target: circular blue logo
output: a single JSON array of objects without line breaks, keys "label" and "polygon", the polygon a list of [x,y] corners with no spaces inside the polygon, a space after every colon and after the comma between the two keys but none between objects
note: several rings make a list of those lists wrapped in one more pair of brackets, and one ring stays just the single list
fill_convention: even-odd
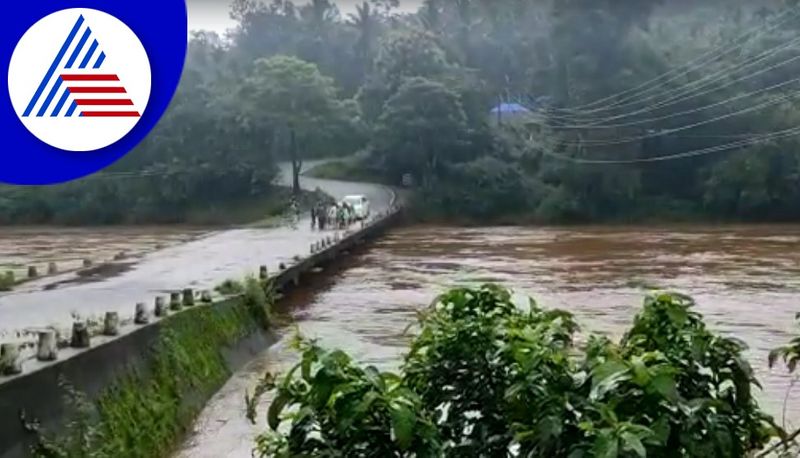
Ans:
[{"label": "circular blue logo", "polygon": [[17,4],[13,15],[4,15],[0,22],[0,56],[9,81],[0,108],[0,125],[4,126],[4,147],[0,149],[0,182],[15,184],[53,184],[86,176],[111,164],[135,147],[152,129],[166,110],[180,79],[187,47],[187,22],[185,0],[141,0],[137,2],[77,1],[66,0],[58,2],[29,2]]}]

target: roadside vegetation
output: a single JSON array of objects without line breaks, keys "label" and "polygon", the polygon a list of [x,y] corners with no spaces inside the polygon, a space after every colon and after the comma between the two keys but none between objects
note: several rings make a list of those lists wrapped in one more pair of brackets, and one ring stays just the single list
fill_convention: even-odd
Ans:
[{"label": "roadside vegetation", "polygon": [[[649,0],[634,2],[576,0],[535,2],[459,0],[425,0],[417,11],[397,10],[397,0],[368,0],[349,10],[331,0],[235,0],[230,13],[237,25],[223,36],[203,31],[192,34],[183,78],[169,110],[151,135],[130,155],[96,176],[53,187],[0,187],[0,223],[68,223],[183,222],[207,208],[217,212],[249,205],[262,208],[285,198],[273,184],[278,160],[292,162],[295,181],[304,160],[364,153],[358,164],[336,163],[318,169],[321,176],[400,184],[405,174],[413,178],[418,216],[446,221],[573,222],[667,220],[797,221],[800,217],[800,149],[793,128],[800,118],[795,99],[800,62],[795,39],[800,28],[795,1],[754,2],[739,0],[697,2]],[[490,111],[501,103],[507,104],[500,114]]]},{"label": "roadside vegetation", "polygon": [[30,418],[24,411],[20,413],[24,427],[34,435],[35,443],[29,453],[36,458],[91,458],[137,457],[146,458],[169,456],[177,442],[183,438],[205,403],[232,374],[224,351],[257,330],[265,330],[271,326],[271,308],[274,302],[271,285],[249,277],[243,282],[228,282],[223,291],[236,295],[216,304],[193,307],[164,319],[152,348],[144,350],[140,360],[126,362],[114,383],[90,397],[72,387],[69,380],[60,380],[68,414],[63,426],[56,431],[47,430],[47,419]]},{"label": "roadside vegetation", "polygon": [[[442,295],[418,317],[419,329],[397,374],[358,364],[343,351],[322,349],[317,343],[299,338],[300,363],[280,378],[268,374],[255,393],[275,392],[265,417],[269,429],[256,440],[255,454],[265,457],[329,456],[462,457],[537,456],[558,457],[727,457],[762,456],[765,450],[790,455],[797,433],[785,431],[758,406],[753,394],[760,387],[743,355],[744,344],[710,331],[688,297],[669,293],[651,293],[619,342],[595,335],[578,342],[578,325],[569,312],[543,309],[532,300],[523,305],[513,302],[510,292],[492,284],[473,289],[454,289]],[[797,341],[770,358],[786,357],[792,369],[797,360]],[[259,421],[255,413],[250,411],[250,420]]]},{"label": "roadside vegetation", "polygon": [[386,181],[381,170],[375,167],[371,167],[370,163],[367,158],[360,156],[347,157],[349,158],[335,159],[315,166],[304,172],[305,176],[325,179],[355,181],[370,183],[382,183]]}]

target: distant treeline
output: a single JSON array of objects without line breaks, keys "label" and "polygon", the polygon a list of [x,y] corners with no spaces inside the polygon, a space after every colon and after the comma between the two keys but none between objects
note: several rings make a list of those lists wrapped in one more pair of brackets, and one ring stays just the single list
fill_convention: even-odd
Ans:
[{"label": "distant treeline", "polygon": [[151,170],[145,173],[131,174],[107,173],[60,185],[37,187],[0,187],[0,224],[60,224],[71,225],[86,224],[193,223],[203,224],[237,222],[244,220],[265,218],[277,203],[279,197],[288,198],[288,193],[275,188],[269,183],[274,171],[268,169],[261,175],[248,168],[210,169],[204,167],[187,170]]},{"label": "distant treeline", "polygon": [[[80,185],[22,191],[0,188],[0,221],[30,220],[41,200],[52,202],[49,213],[54,221],[73,210],[71,199],[98,206],[77,219],[102,220],[105,206],[124,204],[128,209],[143,205],[160,215],[202,199],[241,199],[258,193],[271,180],[276,160],[344,155],[362,151],[360,167],[388,183],[400,183],[404,173],[414,177],[421,214],[443,219],[569,222],[657,219],[792,221],[800,220],[800,152],[794,128],[800,119],[795,96],[800,54],[795,41],[800,25],[794,2],[707,2],[678,6],[657,0],[630,2],[583,0],[524,2],[513,0],[426,0],[416,13],[399,14],[394,1],[365,1],[346,15],[330,0],[307,2],[235,0],[230,14],[238,23],[225,37],[203,31],[192,36],[182,83],[165,118],[141,146],[109,170],[116,173],[168,168],[177,177],[169,180],[163,175],[112,181],[87,180]],[[505,102],[500,115],[490,110]]]}]

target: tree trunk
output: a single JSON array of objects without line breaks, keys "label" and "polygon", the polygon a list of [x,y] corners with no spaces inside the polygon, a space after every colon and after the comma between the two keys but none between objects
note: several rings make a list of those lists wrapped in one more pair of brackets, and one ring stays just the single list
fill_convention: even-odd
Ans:
[{"label": "tree trunk", "polygon": [[290,126],[290,142],[289,146],[292,165],[292,191],[295,196],[299,196],[300,192],[299,176],[302,168],[302,161],[298,156],[296,137],[296,133],[294,127]]}]

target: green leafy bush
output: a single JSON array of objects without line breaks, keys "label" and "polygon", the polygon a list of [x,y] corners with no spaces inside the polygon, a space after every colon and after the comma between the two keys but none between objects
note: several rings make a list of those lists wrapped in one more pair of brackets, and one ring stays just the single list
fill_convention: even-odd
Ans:
[{"label": "green leafy bush", "polygon": [[269,282],[262,282],[249,275],[246,279],[244,285],[244,293],[243,302],[249,311],[251,316],[255,318],[258,324],[262,326],[265,330],[271,323],[271,305],[274,301],[273,289]]},{"label": "green leafy bush", "polygon": [[240,294],[244,292],[244,286],[241,282],[231,279],[227,279],[215,287],[215,291],[216,291],[223,295],[233,295]]},{"label": "green leafy bush", "polygon": [[[795,336],[787,345],[777,348],[770,352],[768,362],[771,369],[780,358],[783,361],[790,373],[794,373],[800,360],[800,336]],[[800,321],[800,313],[796,313],[796,320]]]},{"label": "green leafy bush", "polygon": [[[412,344],[404,366],[406,382],[420,394],[428,407],[438,413],[436,420],[445,441],[449,444],[449,454],[453,456],[496,456],[505,454],[514,438],[514,432],[509,426],[513,420],[523,420],[527,409],[518,409],[521,393],[514,383],[535,371],[535,376],[550,383],[565,384],[567,389],[572,385],[565,350],[570,346],[572,333],[577,327],[569,314],[560,312],[543,312],[531,301],[529,311],[521,312],[513,303],[509,292],[495,286],[486,286],[478,290],[456,289],[438,298],[429,312],[421,315],[422,331]],[[538,341],[534,346],[526,346],[526,339]]]},{"label": "green leafy bush", "polygon": [[[492,284],[475,289],[459,288],[440,296],[419,318],[420,332],[412,342],[400,376],[380,374],[374,368],[358,369],[342,351],[326,352],[311,344],[303,347],[303,361],[280,381],[269,415],[271,432],[261,437],[258,449],[263,453],[281,451],[286,456],[426,456],[430,453],[450,457],[526,456],[569,457],[741,457],[763,448],[769,440],[783,433],[759,407],[751,392],[758,384],[742,355],[744,344],[709,332],[690,298],[676,294],[651,294],[620,343],[592,335],[583,349],[574,345],[578,325],[567,311],[541,309],[532,299],[524,308],[514,303],[510,292]],[[406,443],[422,447],[399,447],[391,416],[392,393],[401,393],[416,419],[426,419]],[[291,423],[288,435],[277,431],[283,420]],[[279,415],[289,405],[295,414]],[[366,450],[382,450],[380,455],[368,454]]]},{"label": "green leafy bush", "polygon": [[[270,431],[257,438],[256,454],[262,457],[287,457],[310,456],[343,457],[433,457],[442,456],[437,432],[419,397],[405,385],[400,377],[388,372],[381,372],[373,367],[360,368],[353,364],[349,356],[340,351],[325,351],[311,342],[300,342],[303,358],[276,387],[268,378],[266,383],[277,390],[267,415]],[[283,422],[288,428],[288,434],[280,434],[276,432]],[[264,393],[263,385],[257,392]]]}]

